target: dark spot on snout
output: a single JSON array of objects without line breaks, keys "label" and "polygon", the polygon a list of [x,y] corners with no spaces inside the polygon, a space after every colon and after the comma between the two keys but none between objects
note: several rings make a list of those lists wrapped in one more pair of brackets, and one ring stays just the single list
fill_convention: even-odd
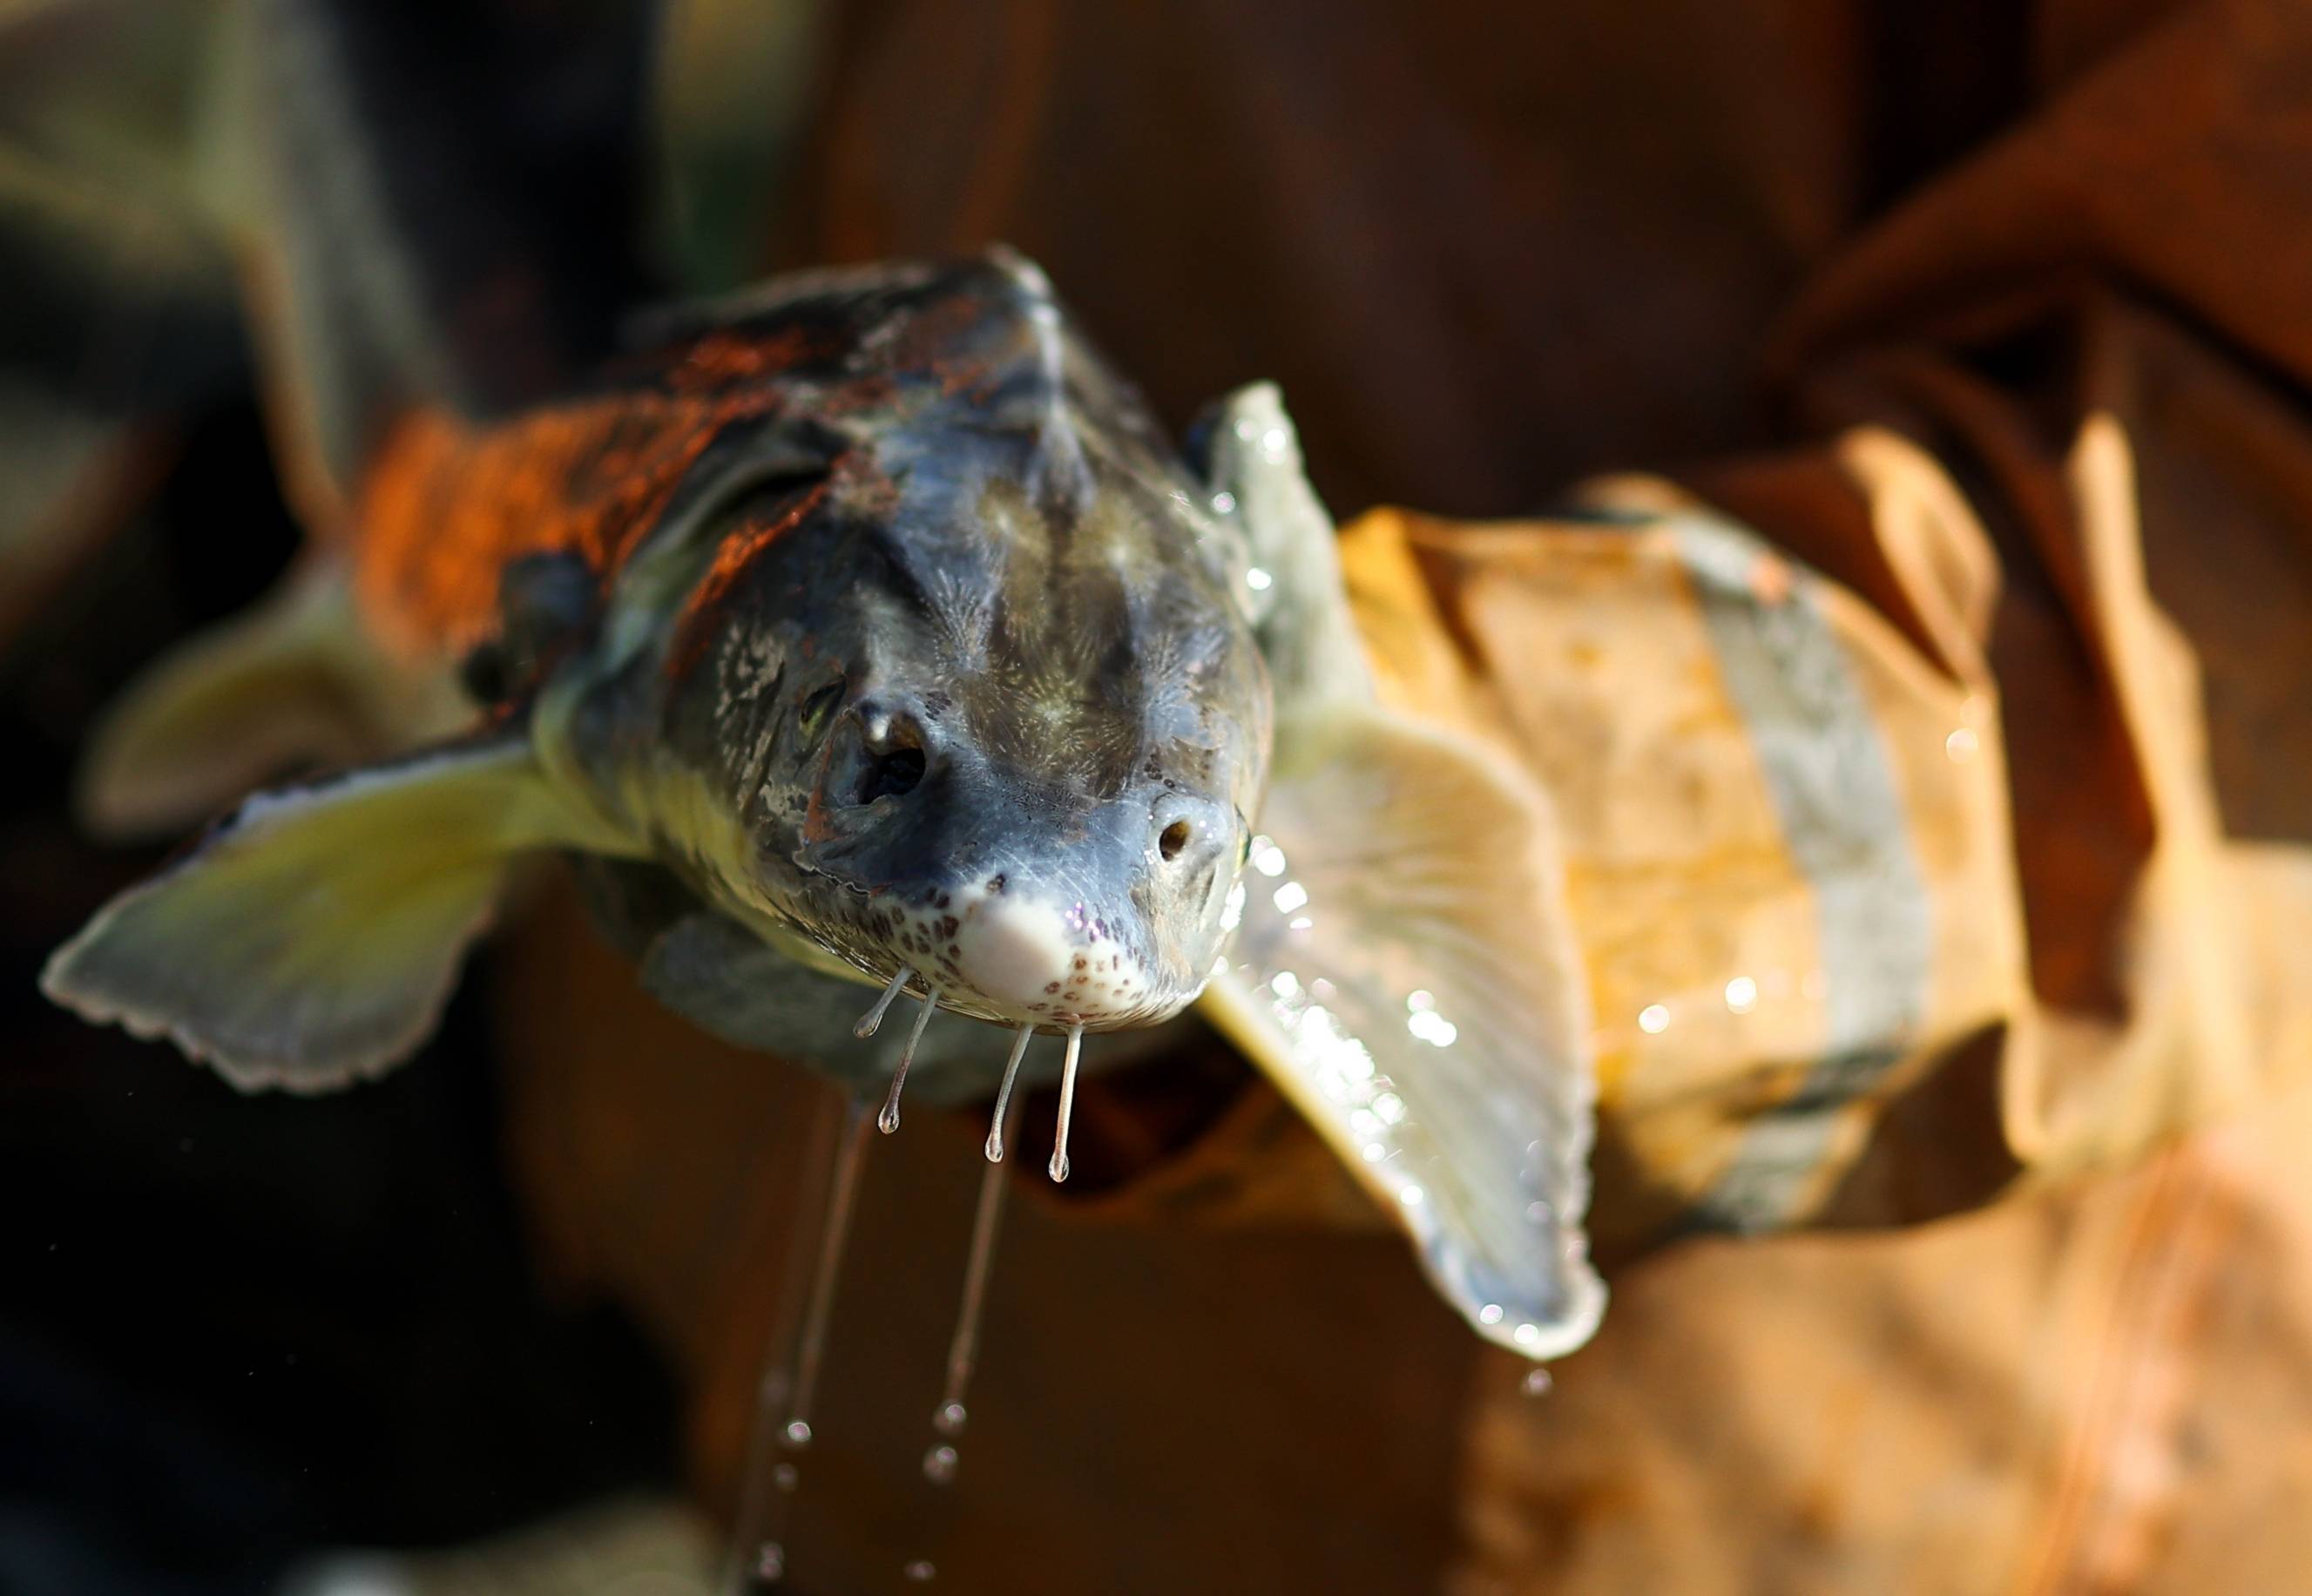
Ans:
[{"label": "dark spot on snout", "polygon": [[1185,820],[1175,820],[1164,828],[1159,837],[1159,851],[1161,857],[1168,863],[1178,858],[1191,839],[1193,829]]}]

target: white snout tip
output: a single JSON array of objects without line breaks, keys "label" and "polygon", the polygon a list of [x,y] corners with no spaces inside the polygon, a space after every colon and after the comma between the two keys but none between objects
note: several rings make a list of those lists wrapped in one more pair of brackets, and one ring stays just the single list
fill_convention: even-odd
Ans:
[{"label": "white snout tip", "polygon": [[983,899],[971,908],[954,935],[956,967],[971,987],[991,1001],[1021,1008],[1050,1000],[1049,987],[1066,980],[1078,947],[1061,912],[1050,905],[1018,896],[1002,895]]}]

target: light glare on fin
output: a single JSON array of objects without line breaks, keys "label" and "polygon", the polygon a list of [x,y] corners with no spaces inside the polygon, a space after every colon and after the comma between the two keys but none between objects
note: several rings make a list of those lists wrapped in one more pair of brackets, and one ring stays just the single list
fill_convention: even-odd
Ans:
[{"label": "light glare on fin", "polygon": [[1525,772],[1435,728],[1369,706],[1337,704],[1281,719],[1275,767],[1238,941],[1204,997],[1204,1011],[1285,1093],[1409,1236],[1436,1287],[1485,1338],[1531,1359],[1562,1356],[1589,1338],[1603,1311],[1605,1290],[1588,1260],[1584,1231],[1592,1103],[1586,989],[1569,931],[1546,802]]},{"label": "light glare on fin", "polygon": [[1307,478],[1296,430],[1274,383],[1262,381],[1241,387],[1218,402],[1213,419],[1207,484],[1229,502],[1246,535],[1249,567],[1242,600],[1251,612],[1281,707],[1329,697],[1363,698],[1371,692],[1371,677],[1343,586],[1333,521]]}]

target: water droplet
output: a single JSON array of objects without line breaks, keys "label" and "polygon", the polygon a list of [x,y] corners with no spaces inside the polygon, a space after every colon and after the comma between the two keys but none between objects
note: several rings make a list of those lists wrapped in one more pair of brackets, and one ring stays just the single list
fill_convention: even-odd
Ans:
[{"label": "water droplet", "polygon": [[1537,1325],[1528,1322],[1518,1324],[1513,1333],[1515,1341],[1521,1346],[1531,1348],[1540,1346],[1542,1336]]},{"label": "water droplet", "polygon": [[896,1068],[885,1103],[878,1118],[878,1127],[882,1135],[896,1133],[900,1122],[900,1099],[909,1069],[929,1019],[938,1002],[940,988],[934,986],[927,988],[923,1003]]},{"label": "water droplet", "polygon": [[1548,1394],[1553,1388],[1553,1378],[1546,1369],[1536,1368],[1528,1372],[1521,1381],[1520,1389],[1523,1395],[1529,1399],[1537,1398]]},{"label": "water droplet", "polygon": [[1033,1033],[1033,1025],[1021,1025],[1016,1033],[1003,1076],[991,1118],[990,1129],[984,1146],[985,1156],[990,1163],[1001,1162],[1004,1154],[1004,1122],[1016,1079],[1025,1050]]},{"label": "water droplet", "polygon": [[870,1009],[854,1026],[854,1034],[862,1039],[874,1036],[886,1013],[913,974],[911,968],[902,967]]},{"label": "water droplet", "polygon": [[1068,1034],[1060,1093],[1054,1151],[1047,1167],[1048,1176],[1055,1182],[1064,1182],[1068,1177],[1070,1166],[1067,1152],[1073,1100],[1082,1048],[1082,1026],[1079,1024],[1071,1027]]},{"label": "water droplet", "polygon": [[755,1578],[764,1583],[775,1583],[783,1581],[784,1571],[784,1554],[781,1545],[775,1541],[766,1541],[759,1547],[754,1568]]},{"label": "water droplet", "polygon": [[784,1494],[793,1494],[799,1483],[799,1471],[792,1462],[782,1462],[774,1468],[772,1478],[775,1487]]},{"label": "water droplet", "polygon": [[[962,1300],[949,1347],[946,1385],[931,1418],[936,1434],[954,1439],[963,1434],[968,1416],[964,1399],[976,1365],[980,1330],[1008,1182],[999,1164],[984,1165],[966,1267]],[[959,1455],[954,1445],[936,1443],[925,1452],[923,1466],[926,1477],[937,1485],[953,1480]]]},{"label": "water droplet", "polygon": [[1406,1022],[1408,1031],[1418,1039],[1441,1048],[1451,1046],[1458,1038],[1458,1027],[1434,1009],[1414,1012]]},{"label": "water droplet", "polygon": [[934,1565],[927,1559],[917,1559],[907,1564],[904,1571],[906,1578],[912,1583],[930,1583],[935,1578],[936,1573]]},{"label": "water droplet", "polygon": [[1478,1316],[1480,1322],[1489,1326],[1500,1322],[1503,1317],[1503,1310],[1499,1304],[1488,1303],[1481,1307]]},{"label": "water droplet", "polygon": [[1215,513],[1223,515],[1230,514],[1236,507],[1236,501],[1233,495],[1225,490],[1213,495],[1212,506]]},{"label": "water droplet", "polygon": [[1649,1034],[1659,1034],[1667,1030],[1670,1022],[1670,1012],[1665,1004],[1654,1004],[1642,1008],[1638,1016],[1638,1023],[1641,1030]]},{"label": "water droplet", "polygon": [[864,1107],[854,1101],[845,1108],[845,1125],[833,1161],[819,1249],[810,1267],[792,1379],[784,1382],[787,1419],[780,1432],[780,1444],[792,1451],[810,1446],[814,1435],[809,1418],[827,1343],[829,1318],[848,1233],[860,1170],[870,1136]]},{"label": "water droplet", "polygon": [[1979,750],[1980,741],[1977,732],[1969,727],[1963,726],[1951,732],[1946,741],[1946,755],[1953,763],[1964,763],[1973,759]]},{"label": "water droplet", "polygon": [[1737,976],[1728,982],[1724,989],[1724,999],[1730,1011],[1738,1014],[1749,1013],[1756,1006],[1758,996],[1758,985],[1755,979],[1747,976]]}]

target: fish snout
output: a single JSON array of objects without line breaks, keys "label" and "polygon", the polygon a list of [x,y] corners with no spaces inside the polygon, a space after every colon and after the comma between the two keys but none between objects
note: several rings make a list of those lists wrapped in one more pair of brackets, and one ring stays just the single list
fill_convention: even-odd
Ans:
[{"label": "fish snout", "polygon": [[1122,924],[1112,922],[1095,906],[996,888],[958,897],[956,925],[950,935],[949,962],[963,987],[1004,1018],[1102,1029],[1135,1021],[1164,999]]},{"label": "fish snout", "polygon": [[1044,868],[1015,869],[956,892],[950,958],[961,984],[1005,1014],[1103,1029],[1161,1021],[1187,1001],[1211,956],[1242,829],[1231,806],[1199,794],[1171,788],[1153,797],[1115,801],[1089,820],[1080,838],[1055,852]]},{"label": "fish snout", "polygon": [[968,906],[954,938],[956,968],[966,984],[992,1003],[1026,1012],[1048,1004],[1064,991],[1079,948],[1067,915],[1051,903],[998,891]]}]

